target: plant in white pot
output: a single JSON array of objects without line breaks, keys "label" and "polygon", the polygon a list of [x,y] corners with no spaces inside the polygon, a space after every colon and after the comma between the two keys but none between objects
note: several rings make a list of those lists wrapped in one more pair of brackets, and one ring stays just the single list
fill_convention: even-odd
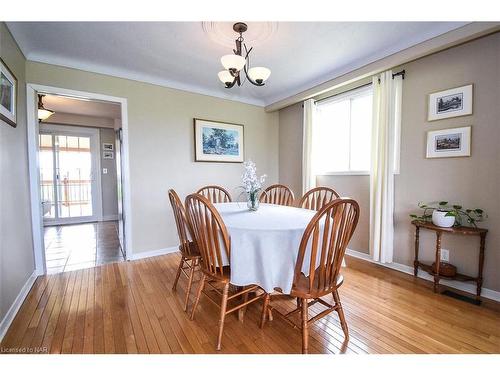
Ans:
[{"label": "plant in white pot", "polygon": [[419,208],[423,209],[423,213],[421,215],[411,214],[410,217],[416,220],[425,221],[431,221],[434,225],[442,227],[451,227],[455,225],[458,226],[463,225],[464,218],[468,225],[475,227],[477,227],[476,222],[482,221],[483,219],[487,217],[483,209],[478,208],[472,209],[465,209],[459,204],[449,205],[447,201],[439,201],[441,202],[420,203],[418,204]]}]

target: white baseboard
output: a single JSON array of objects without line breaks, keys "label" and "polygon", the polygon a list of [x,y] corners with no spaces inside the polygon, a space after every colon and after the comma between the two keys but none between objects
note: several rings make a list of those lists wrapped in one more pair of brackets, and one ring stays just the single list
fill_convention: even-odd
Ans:
[{"label": "white baseboard", "polygon": [[[412,275],[414,274],[414,267],[396,263],[382,263],[372,260],[369,254],[349,249],[347,249],[346,254],[350,256],[370,262],[395,270]],[[466,292],[476,295],[476,286],[474,284],[453,280],[440,279],[440,283],[447,286]],[[500,292],[482,287],[481,296],[496,301],[500,301]],[[423,279],[433,281],[433,277],[423,270],[419,270],[417,276]]]},{"label": "white baseboard", "polygon": [[35,270],[29,277],[17,296],[13,303],[0,323],[0,342],[2,341],[7,331],[28,294],[32,287],[35,281],[38,276],[38,274]]},{"label": "white baseboard", "polygon": [[131,256],[126,260],[137,260],[151,257],[163,255],[172,253],[177,252],[179,251],[179,247],[176,246],[172,247],[149,251],[142,252],[131,254]]}]

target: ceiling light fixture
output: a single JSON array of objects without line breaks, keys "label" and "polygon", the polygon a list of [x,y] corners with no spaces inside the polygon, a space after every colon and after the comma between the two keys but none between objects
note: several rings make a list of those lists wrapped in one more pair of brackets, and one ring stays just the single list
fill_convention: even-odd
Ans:
[{"label": "ceiling light fixture", "polygon": [[[236,84],[240,87],[244,82],[241,81],[241,72],[243,71],[249,82],[256,86],[263,86],[271,73],[270,69],[263,67],[256,67],[250,68],[249,56],[253,47],[247,50],[247,46],[244,43],[243,32],[247,31],[248,27],[245,23],[239,22],[233,25],[233,30],[239,34],[239,37],[235,40],[236,48],[233,50],[234,54],[225,55],[221,58],[221,62],[225,69],[217,74],[219,78],[226,88],[231,88]],[[242,55],[242,45],[245,50],[245,56]]]},{"label": "ceiling light fixture", "polygon": [[46,95],[38,94],[38,117],[39,121],[42,121],[47,119],[55,113],[56,112],[44,108],[43,103],[43,97]]}]

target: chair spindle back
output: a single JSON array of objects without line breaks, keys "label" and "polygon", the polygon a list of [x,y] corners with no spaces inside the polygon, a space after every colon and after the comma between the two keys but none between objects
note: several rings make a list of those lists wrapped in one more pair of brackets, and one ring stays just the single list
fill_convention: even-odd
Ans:
[{"label": "chair spindle back", "polygon": [[341,265],[347,246],[353,234],[359,219],[359,205],[355,200],[348,198],[339,198],[328,204],[318,211],[306,228],[301,241],[294,274],[294,286],[298,284],[305,261],[308,266],[309,294],[314,298],[321,296],[335,288]]},{"label": "chair spindle back", "polygon": [[326,187],[316,187],[306,192],[303,196],[299,202],[299,207],[312,210],[318,211],[322,208],[327,204],[340,197],[338,193],[334,190],[330,188]]},{"label": "chair spindle back", "polygon": [[223,278],[223,255],[224,253],[229,263],[230,258],[230,238],[226,227],[221,216],[209,200],[205,197],[199,194],[192,194],[186,197],[186,216],[192,228],[194,237],[202,258],[202,270],[214,278],[219,279]]},{"label": "chair spindle back", "polygon": [[227,190],[222,187],[215,185],[210,185],[200,188],[197,192],[197,194],[200,194],[208,199],[212,203],[221,203],[232,202],[231,196]]},{"label": "chair spindle back", "polygon": [[259,200],[263,203],[267,203],[286,206],[292,206],[294,202],[294,195],[290,188],[284,185],[279,184],[275,184],[270,186],[266,189],[264,191],[261,195]]},{"label": "chair spindle back", "polygon": [[183,205],[177,193],[173,189],[169,189],[168,194],[169,198],[172,208],[177,229],[177,231],[180,243],[179,245],[179,249],[184,256],[189,256],[193,255],[191,250],[193,249],[190,245],[190,238],[193,239],[193,235],[191,227],[187,220],[185,210]]}]

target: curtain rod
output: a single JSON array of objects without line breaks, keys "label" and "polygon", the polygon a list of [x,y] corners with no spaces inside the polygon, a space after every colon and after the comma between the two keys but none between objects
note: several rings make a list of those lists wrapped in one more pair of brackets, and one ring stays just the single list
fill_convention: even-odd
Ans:
[{"label": "curtain rod", "polygon": [[394,77],[401,75],[403,80],[405,77],[405,70],[403,69],[402,71],[395,73],[392,74],[392,78],[394,79]]},{"label": "curtain rod", "polygon": [[[315,100],[315,103],[317,103],[330,99],[335,96],[342,94],[346,92],[354,90],[367,86],[368,86],[372,84],[371,82],[357,87],[350,90],[348,90],[342,93],[336,94],[317,100]],[[402,76],[402,79],[404,79],[406,73],[404,69],[403,70],[392,74],[392,76],[393,80],[396,76]],[[380,78],[379,81],[380,83]],[[303,108],[303,103],[302,106]]]},{"label": "curtain rod", "polygon": [[350,91],[352,91],[368,86],[372,85],[372,81],[368,83],[364,84],[343,92],[332,95],[321,99],[316,100],[313,102],[317,103],[321,102],[325,100],[331,99],[331,98],[336,96],[341,95]]},{"label": "curtain rod", "polygon": [[[402,76],[403,81],[405,77],[405,70],[403,69],[402,71],[395,73],[392,74],[392,79],[393,79],[397,76]],[[379,77],[378,79],[378,83],[382,82],[381,81]]]}]

